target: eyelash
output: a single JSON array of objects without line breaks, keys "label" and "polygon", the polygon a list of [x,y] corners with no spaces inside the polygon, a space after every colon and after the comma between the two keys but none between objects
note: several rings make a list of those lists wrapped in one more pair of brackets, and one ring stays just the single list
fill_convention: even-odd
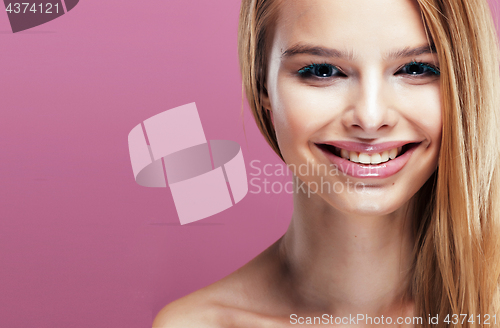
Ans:
[{"label": "eyelash", "polygon": [[[334,77],[339,73],[343,75],[337,76],[338,77],[346,76],[342,71],[333,65],[326,63],[314,63],[297,70],[300,77],[305,79],[309,78],[324,79]],[[400,74],[400,71],[406,68],[407,69],[411,66],[415,65],[422,69],[427,70],[427,71],[421,74],[406,74],[412,77],[426,77],[429,75],[439,76],[440,72],[439,68],[429,63],[414,60],[404,65],[400,66],[395,74]],[[322,75],[329,75],[327,76],[319,76],[315,74],[321,68],[326,68],[329,70]]]}]

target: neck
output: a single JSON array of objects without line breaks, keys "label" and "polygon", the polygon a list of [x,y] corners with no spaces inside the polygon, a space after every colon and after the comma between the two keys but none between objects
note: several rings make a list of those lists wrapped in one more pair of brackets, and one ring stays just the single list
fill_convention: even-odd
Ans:
[{"label": "neck", "polygon": [[279,252],[283,268],[284,280],[291,295],[290,299],[297,308],[337,315],[362,314],[374,315],[397,314],[412,301],[406,300],[411,270],[414,241],[411,220],[411,215],[407,217],[408,204],[393,213],[377,216],[362,216],[338,211],[319,196],[296,193],[294,197],[294,213],[288,230],[279,242]]}]

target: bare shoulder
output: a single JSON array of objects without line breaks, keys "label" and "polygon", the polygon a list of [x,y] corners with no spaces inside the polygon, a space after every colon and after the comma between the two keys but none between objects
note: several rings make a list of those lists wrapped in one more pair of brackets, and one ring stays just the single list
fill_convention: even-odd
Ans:
[{"label": "bare shoulder", "polygon": [[[245,293],[238,285],[239,279],[235,278],[234,273],[219,281],[179,299],[167,305],[159,312],[154,321],[153,327],[163,327],[174,328],[178,327],[189,328],[235,327],[232,319],[238,308],[238,306],[245,307],[243,300],[246,298]],[[237,300],[240,297],[240,305]]]},{"label": "bare shoulder", "polygon": [[240,308],[217,304],[206,304],[204,305],[198,304],[194,306],[186,306],[181,299],[168,305],[159,312],[153,323],[153,328],[232,328],[236,327],[241,328],[256,328],[271,327],[276,328],[289,327],[286,320],[282,318],[272,316],[261,313],[255,312],[250,309]]},{"label": "bare shoulder", "polygon": [[207,328],[220,327],[218,323],[220,315],[216,305],[209,302],[200,302],[196,295],[191,294],[187,296],[171,303],[164,307],[157,315],[153,323],[153,328],[188,328],[192,327]]},{"label": "bare shoulder", "polygon": [[283,298],[274,296],[280,294],[273,289],[278,278],[273,279],[273,270],[272,246],[247,264],[233,273],[221,280],[169,304],[160,311],[154,320],[153,327],[184,328],[194,327],[199,328],[250,327],[281,327],[280,313],[287,312],[283,308]]}]

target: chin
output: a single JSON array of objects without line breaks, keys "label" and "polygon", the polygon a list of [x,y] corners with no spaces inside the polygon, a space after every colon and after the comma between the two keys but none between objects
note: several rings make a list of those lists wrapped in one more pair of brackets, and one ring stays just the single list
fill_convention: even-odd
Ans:
[{"label": "chin", "polygon": [[333,207],[342,212],[354,215],[375,217],[378,216],[387,215],[395,212],[400,209],[404,208],[408,201],[403,199],[395,199],[386,194],[382,193],[367,192],[369,193],[360,193],[353,195],[347,195],[347,197],[343,197],[340,195],[335,195],[334,198],[328,195],[326,195],[328,203]]}]

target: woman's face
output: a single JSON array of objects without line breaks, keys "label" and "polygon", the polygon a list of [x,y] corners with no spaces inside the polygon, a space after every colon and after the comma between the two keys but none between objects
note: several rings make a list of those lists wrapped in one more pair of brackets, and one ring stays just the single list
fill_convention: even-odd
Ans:
[{"label": "woman's face", "polygon": [[428,40],[416,1],[406,0],[288,0],[281,7],[270,50],[266,85],[267,95],[263,99],[266,108],[271,110],[279,146],[286,163],[295,166],[298,178],[332,206],[342,211],[370,215],[380,215],[390,213],[402,207],[419,189],[436,169],[440,146],[442,126],[439,67],[438,59]]}]

